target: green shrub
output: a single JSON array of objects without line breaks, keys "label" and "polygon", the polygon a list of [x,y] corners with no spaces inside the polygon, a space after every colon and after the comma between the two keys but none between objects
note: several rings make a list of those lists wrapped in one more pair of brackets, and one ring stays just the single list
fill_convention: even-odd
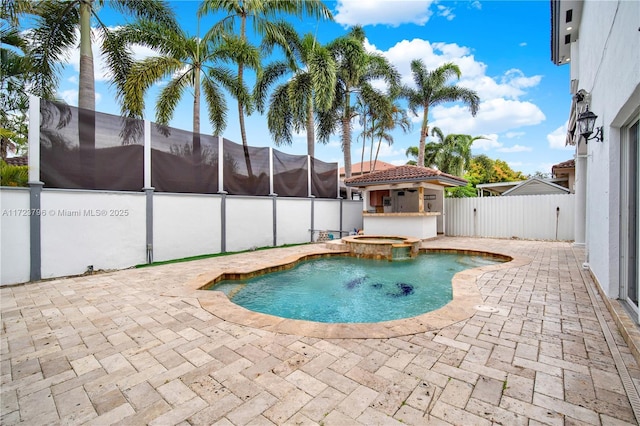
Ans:
[{"label": "green shrub", "polygon": [[28,166],[21,166],[9,165],[5,162],[0,160],[0,185],[3,186],[24,187],[28,187]]}]

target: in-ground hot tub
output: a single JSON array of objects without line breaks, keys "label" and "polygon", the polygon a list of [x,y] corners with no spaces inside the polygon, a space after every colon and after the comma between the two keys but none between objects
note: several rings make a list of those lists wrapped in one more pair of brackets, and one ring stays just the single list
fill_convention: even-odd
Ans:
[{"label": "in-ground hot tub", "polygon": [[348,247],[351,254],[357,257],[376,259],[396,260],[414,258],[418,255],[421,240],[417,238],[401,236],[367,235],[351,236],[343,237],[342,240]]}]

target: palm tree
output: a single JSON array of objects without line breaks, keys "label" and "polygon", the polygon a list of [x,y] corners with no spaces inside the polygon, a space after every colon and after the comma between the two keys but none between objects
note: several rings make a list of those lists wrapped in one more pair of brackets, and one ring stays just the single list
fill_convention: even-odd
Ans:
[{"label": "palm tree", "polygon": [[446,63],[432,71],[427,70],[422,60],[416,59],[411,62],[411,68],[416,88],[404,87],[402,93],[408,100],[410,110],[417,116],[417,109],[421,108],[423,112],[418,152],[418,164],[424,164],[425,143],[428,132],[428,115],[430,107],[446,102],[455,102],[460,101],[466,104],[474,117],[478,110],[480,101],[476,91],[455,85],[447,85],[447,81],[452,77],[460,78],[461,74],[459,67],[452,63]]},{"label": "palm tree", "polygon": [[[293,133],[305,129],[307,140],[307,154],[313,157],[315,145],[315,110],[323,111],[331,107],[335,92],[336,66],[334,61],[327,49],[320,45],[312,34],[307,34],[301,38],[293,31],[288,38],[292,41],[290,48],[300,63],[287,61],[279,61],[269,65],[260,74],[254,92],[258,111],[264,112],[266,93],[270,85],[285,75],[294,74],[289,80],[277,86],[270,96],[267,117],[268,128],[276,145],[284,144],[291,145]],[[268,46],[276,42],[267,36],[266,41]],[[329,140],[321,140],[325,143]]]},{"label": "palm tree", "polygon": [[[287,30],[287,25],[282,21],[274,19],[280,14],[288,14],[301,17],[305,14],[317,19],[333,19],[331,12],[320,0],[280,0],[276,1],[254,0],[204,0],[199,9],[200,16],[213,12],[223,12],[226,16],[211,28],[208,32],[217,34],[234,32],[236,20],[240,20],[240,28],[239,37],[243,42],[247,43],[247,21],[251,20],[256,34],[263,37],[267,34],[285,49],[285,53],[291,62],[293,59],[290,51],[287,47],[289,41],[286,36],[291,33]],[[247,144],[244,117],[246,111],[249,115],[253,109],[253,105],[250,99],[237,99],[239,120],[242,142],[247,154]],[[246,63],[240,56],[237,60],[237,83],[239,87],[244,85],[244,68]]]},{"label": "palm tree", "polygon": [[[328,47],[337,65],[337,76],[334,102],[331,108],[325,112],[318,113],[320,117],[318,131],[321,138],[328,137],[339,127],[341,132],[346,178],[351,177],[351,123],[356,114],[351,103],[351,93],[370,93],[376,90],[372,85],[372,81],[383,79],[392,90],[398,86],[400,77],[395,67],[380,55],[368,53],[364,47],[365,34],[361,27],[354,27],[348,34],[331,42]],[[347,197],[350,198],[351,190],[347,187]]]},{"label": "palm tree", "polygon": [[469,166],[471,159],[471,145],[473,141],[481,137],[472,138],[470,135],[452,134],[444,135],[438,127],[432,128],[432,136],[437,134],[439,141],[440,149],[436,161],[438,169],[445,173],[462,176],[465,169]]},{"label": "palm tree", "polygon": [[[432,128],[432,136],[437,136],[439,141],[426,144],[424,156],[425,159],[423,164],[427,167],[432,167],[436,168],[442,172],[458,176],[463,176],[465,171],[468,170],[472,160],[471,147],[474,141],[485,138],[481,136],[474,136],[463,134],[449,134],[445,136],[439,127]],[[411,147],[407,149],[407,156],[418,157],[418,147]]]},{"label": "palm tree", "polygon": [[167,126],[179,101],[187,88],[193,88],[193,150],[195,154],[199,150],[201,89],[203,91],[208,108],[208,117],[213,126],[213,133],[218,134],[226,127],[226,100],[221,88],[225,88],[237,98],[246,99],[250,96],[247,87],[239,86],[231,70],[221,67],[219,63],[232,62],[241,54],[245,64],[255,69],[259,66],[259,52],[235,36],[228,36],[212,39],[211,33],[203,38],[190,36],[182,30],[176,27],[163,25],[148,21],[141,21],[122,28],[117,34],[122,40],[147,46],[161,53],[157,56],[152,56],[132,64],[123,86],[122,95],[125,108],[132,116],[142,117],[144,109],[144,95],[153,84],[170,77],[168,84],[161,90],[156,107],[156,121],[161,125]]},{"label": "palm tree", "polygon": [[380,117],[377,123],[373,128],[373,135],[378,136],[378,141],[375,158],[372,169],[371,171],[375,171],[376,166],[382,140],[384,139],[390,145],[392,145],[394,141],[393,137],[389,132],[399,126],[402,131],[406,134],[411,128],[411,121],[408,116],[407,112],[394,102],[392,98],[388,96],[388,108],[385,108],[384,115]]},{"label": "palm tree", "polygon": [[354,115],[358,116],[359,124],[363,125],[363,130],[360,136],[362,137],[363,143],[361,158],[361,174],[365,172],[362,168],[364,164],[365,145],[368,136],[370,139],[370,151],[369,172],[373,171],[373,160],[374,134],[374,130],[378,125],[378,118],[385,114],[384,111],[390,108],[390,103],[388,94],[374,88],[368,85],[364,85],[359,92],[353,110]]},{"label": "palm tree", "polygon": [[[359,96],[356,101],[354,106],[354,110],[358,117],[358,123],[364,127],[361,133],[358,138],[362,138],[361,163],[360,161],[361,168],[360,172],[363,173],[365,151],[366,147],[367,138],[370,134],[368,126],[370,122],[371,114],[370,106],[365,101],[362,96]],[[372,146],[373,144],[373,136],[372,138]]]},{"label": "palm tree", "polygon": [[29,59],[26,41],[21,36],[16,28],[0,28],[0,104],[3,108],[0,108],[0,155],[2,159],[6,159],[8,151],[16,152],[26,145],[26,134],[19,131],[21,127],[26,125],[27,118],[28,98],[29,94],[28,89],[32,77],[34,73]]},{"label": "palm tree", "polygon": [[[425,149],[423,166],[431,168],[437,168],[436,161],[437,156],[440,151],[440,144],[434,142],[430,142],[425,144]],[[419,148],[415,146],[412,146],[407,149],[405,153],[407,157],[411,157],[414,159],[407,161],[407,164],[414,165],[418,165],[417,160],[419,156],[418,152]]]},{"label": "palm tree", "polygon": [[3,1],[0,5],[0,16],[2,19],[7,21],[10,26],[14,28],[18,27],[20,20],[20,16],[23,14],[33,13],[34,7],[34,2],[31,0],[15,0],[11,1]]},{"label": "palm tree", "polygon": [[[59,66],[63,61],[67,50],[76,48],[79,40],[80,50],[78,105],[78,114],[84,136],[80,138],[80,160],[82,171],[89,187],[93,186],[92,182],[95,166],[95,82],[92,46],[92,34],[91,21],[94,17],[104,39],[103,50],[109,58],[108,64],[118,64],[111,69],[116,84],[123,81],[130,59],[123,50],[114,49],[115,44],[109,42],[113,32],[99,19],[98,12],[105,4],[105,0],[71,0],[67,1],[45,1],[37,2],[31,11],[36,17],[36,26],[32,33],[34,47],[31,52],[34,67],[39,71],[34,83],[36,87],[45,87],[48,83],[56,87],[59,80]],[[175,25],[172,13],[165,2],[158,0],[114,0],[109,2],[110,7],[122,13],[140,19],[148,19],[167,25]]]},{"label": "palm tree", "polygon": [[[37,16],[37,25],[33,32],[34,42],[33,54],[34,58],[34,67],[38,68],[39,78],[37,84],[42,86],[51,81],[56,87],[59,77],[58,67],[67,51],[76,47],[78,43],[78,34],[75,30],[79,28],[80,59],[78,105],[82,109],[95,110],[95,84],[91,30],[91,19],[95,18],[104,38],[109,39],[112,35],[111,30],[99,19],[98,12],[104,5],[105,0],[71,0],[67,1],[46,1],[38,2],[32,11]],[[176,25],[171,11],[166,2],[158,0],[111,0],[108,5],[122,13],[140,19],[152,20],[167,25]],[[114,58],[122,57],[123,52],[106,50],[106,54]],[[112,69],[116,79],[124,79],[123,75]]]}]

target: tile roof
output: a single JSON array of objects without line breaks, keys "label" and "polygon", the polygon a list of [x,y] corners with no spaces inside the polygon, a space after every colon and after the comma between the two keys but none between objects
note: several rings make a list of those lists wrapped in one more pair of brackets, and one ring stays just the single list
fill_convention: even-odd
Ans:
[{"label": "tile roof", "polygon": [[27,156],[24,156],[20,157],[9,157],[4,160],[8,165],[23,166],[28,166],[28,158]]},{"label": "tile roof", "polygon": [[558,169],[571,168],[575,168],[575,161],[576,160],[572,159],[554,165],[553,164],[552,169]]},{"label": "tile roof", "polygon": [[462,186],[467,184],[466,180],[462,178],[448,174],[429,168],[410,165],[403,165],[388,169],[345,179],[346,186],[363,186],[387,183],[412,182],[421,182],[434,181],[447,186]]},{"label": "tile roof", "polygon": [[[371,162],[367,161],[361,163],[357,163],[352,165],[352,175],[361,174],[361,170],[365,169],[364,170],[364,174],[368,173],[371,168]],[[384,170],[395,167],[394,165],[389,163],[378,160],[379,161],[375,162],[376,171]],[[345,168],[343,166],[340,170],[340,175],[344,176],[345,172]]]}]

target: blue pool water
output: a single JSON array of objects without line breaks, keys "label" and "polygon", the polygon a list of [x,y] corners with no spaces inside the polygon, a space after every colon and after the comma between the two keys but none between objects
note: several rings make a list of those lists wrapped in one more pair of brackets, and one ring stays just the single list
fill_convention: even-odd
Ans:
[{"label": "blue pool water", "polygon": [[502,262],[491,257],[443,253],[420,254],[416,259],[392,262],[341,256],[305,261],[286,271],[270,273],[247,280],[223,280],[209,289],[224,292],[233,302],[250,310],[286,318],[332,323],[378,322],[411,317],[440,308],[452,300],[451,280],[454,274],[463,270]]}]

